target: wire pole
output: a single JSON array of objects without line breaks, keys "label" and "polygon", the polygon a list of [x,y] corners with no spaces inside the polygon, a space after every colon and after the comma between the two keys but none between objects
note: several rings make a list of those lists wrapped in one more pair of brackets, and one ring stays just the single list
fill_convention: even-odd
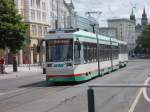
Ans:
[{"label": "wire pole", "polygon": [[113,71],[113,54],[112,41],[112,37],[110,35],[110,42],[111,54],[111,68]]},{"label": "wire pole", "polygon": [[55,1],[57,2],[57,18],[56,29],[58,29],[59,25],[59,2],[58,4],[59,0]]},{"label": "wire pole", "polygon": [[[93,29],[93,33],[97,34],[96,35],[97,43],[97,54],[98,68],[98,75],[100,76],[101,75],[100,70],[100,57],[99,46],[99,42],[98,33],[99,32],[95,31],[95,25],[97,24],[93,23],[95,24],[92,24],[91,19],[91,17],[90,20],[90,25],[91,25]],[[92,12],[86,12],[87,15],[89,15],[90,18],[91,16],[91,14],[94,14],[101,15],[102,12],[98,11],[94,11]]]},{"label": "wire pole", "polygon": [[28,58],[29,70],[30,71],[31,58],[31,47],[30,49],[31,43],[31,37],[29,35],[29,41],[28,50],[29,54],[28,55],[29,57]]}]

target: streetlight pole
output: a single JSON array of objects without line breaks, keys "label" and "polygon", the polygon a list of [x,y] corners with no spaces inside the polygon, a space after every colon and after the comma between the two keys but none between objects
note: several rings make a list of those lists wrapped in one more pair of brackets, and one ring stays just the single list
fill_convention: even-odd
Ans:
[{"label": "streetlight pole", "polygon": [[31,57],[31,47],[30,49],[31,45],[31,37],[29,37],[29,44],[28,48],[29,56],[28,58],[29,70],[30,71]]},{"label": "streetlight pole", "polygon": [[[95,31],[95,25],[97,24],[93,23],[95,24],[90,23],[90,25],[91,25],[93,29],[93,33],[97,34],[96,35],[97,43],[97,54],[98,68],[98,75],[100,76],[101,75],[100,72],[100,57],[99,46],[99,42],[98,33],[99,32]],[[102,12],[98,11],[95,11],[91,12],[87,12],[85,13],[89,15],[89,17],[91,17],[91,14],[94,14],[101,15]],[[90,18],[90,19],[91,19],[92,18]],[[91,23],[91,20],[90,21]]]},{"label": "streetlight pole", "polygon": [[59,25],[59,0],[55,1],[57,2],[57,18],[56,29],[58,29]]},{"label": "streetlight pole", "polygon": [[97,54],[98,66],[98,74],[100,77],[100,58],[99,45],[99,41],[98,34],[96,32],[97,44]]},{"label": "streetlight pole", "polygon": [[112,49],[113,51],[112,44],[112,37],[110,35],[110,42],[111,54],[111,67],[113,71],[113,54]]}]

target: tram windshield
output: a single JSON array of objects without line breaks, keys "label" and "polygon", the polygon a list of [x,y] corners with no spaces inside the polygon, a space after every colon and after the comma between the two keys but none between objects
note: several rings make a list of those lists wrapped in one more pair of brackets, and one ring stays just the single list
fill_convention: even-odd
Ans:
[{"label": "tram windshield", "polygon": [[73,41],[70,39],[63,39],[59,40],[58,39],[54,40],[48,40],[46,44],[47,44],[46,47],[47,45],[46,52],[46,57],[47,55],[46,60],[49,62],[57,62],[72,61],[73,59]]}]

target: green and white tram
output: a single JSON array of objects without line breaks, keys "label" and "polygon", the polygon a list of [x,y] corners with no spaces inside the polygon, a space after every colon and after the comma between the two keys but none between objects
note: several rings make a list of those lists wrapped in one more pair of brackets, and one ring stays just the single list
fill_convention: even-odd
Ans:
[{"label": "green and white tram", "polygon": [[[124,42],[116,40],[116,39],[98,35],[98,40],[96,37],[96,35],[92,33],[80,30],[79,31],[71,30],[64,30],[62,31],[50,31],[50,33],[46,35],[46,78],[47,82],[75,82],[84,81],[88,80],[97,76],[101,76],[114,70],[116,70],[126,65],[128,60],[128,57],[126,47],[127,44]],[[98,57],[96,56],[99,56],[99,66],[100,74],[98,74]],[[99,47],[97,47],[97,39],[99,44]],[[97,54],[99,51],[99,55]]]}]

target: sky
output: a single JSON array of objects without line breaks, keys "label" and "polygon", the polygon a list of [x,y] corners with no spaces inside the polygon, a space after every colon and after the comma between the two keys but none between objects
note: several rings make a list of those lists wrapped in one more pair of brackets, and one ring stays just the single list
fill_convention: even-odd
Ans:
[{"label": "sky", "polygon": [[[85,12],[90,11],[100,11],[103,13],[99,16],[94,15],[96,19],[97,17],[100,23],[100,26],[107,26],[107,22],[106,21],[107,19],[118,18],[129,18],[130,15],[132,10],[132,7],[134,7],[134,12],[138,22],[140,22],[141,15],[142,15],[143,10],[144,6],[149,19],[150,15],[150,0],[72,0],[74,4],[75,8],[75,12],[76,10],[78,14],[82,16],[85,16]],[[66,0],[69,1],[71,0]]]}]

